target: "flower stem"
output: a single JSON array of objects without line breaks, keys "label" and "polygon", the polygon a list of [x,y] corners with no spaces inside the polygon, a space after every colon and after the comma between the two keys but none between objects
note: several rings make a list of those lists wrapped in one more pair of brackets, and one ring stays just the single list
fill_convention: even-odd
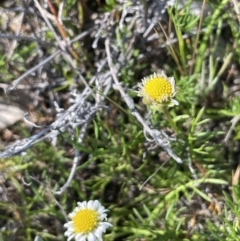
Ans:
[{"label": "flower stem", "polygon": [[165,106],[162,106],[162,109],[164,113],[167,118],[167,119],[170,123],[170,124],[176,133],[179,133],[179,131],[176,125],[176,123],[175,123],[170,115],[169,111],[168,110]]}]

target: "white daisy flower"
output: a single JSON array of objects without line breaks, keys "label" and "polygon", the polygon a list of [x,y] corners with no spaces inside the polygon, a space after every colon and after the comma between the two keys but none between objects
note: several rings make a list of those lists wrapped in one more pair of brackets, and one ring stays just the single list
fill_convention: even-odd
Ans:
[{"label": "white daisy flower", "polygon": [[153,75],[143,78],[142,83],[138,83],[139,90],[137,91],[138,95],[138,96],[143,97],[143,103],[147,105],[151,105],[149,106],[154,108],[152,109],[157,109],[162,106],[171,106],[178,105],[177,101],[172,98],[176,95],[175,85],[175,81],[173,77],[167,77],[163,71],[160,73],[154,73]]},{"label": "white daisy flower", "polygon": [[63,225],[68,230],[63,234],[68,237],[67,241],[71,240],[71,239],[75,238],[75,241],[102,241],[102,235],[106,230],[107,228],[112,227],[112,224],[102,221],[107,220],[107,215],[106,213],[108,210],[104,208],[98,200],[89,200],[91,201],[78,202],[78,207],[75,208],[72,213],[67,216],[72,220]]}]

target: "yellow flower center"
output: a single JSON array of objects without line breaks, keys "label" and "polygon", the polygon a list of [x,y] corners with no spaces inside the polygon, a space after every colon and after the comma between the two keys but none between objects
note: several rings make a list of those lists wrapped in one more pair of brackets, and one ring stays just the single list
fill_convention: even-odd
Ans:
[{"label": "yellow flower center", "polygon": [[165,101],[169,100],[172,96],[172,86],[170,82],[166,79],[162,77],[157,76],[150,79],[150,80],[145,83],[144,88],[146,94],[154,100],[157,101]]},{"label": "yellow flower center", "polygon": [[94,230],[98,223],[98,215],[96,211],[89,209],[85,209],[77,212],[75,216],[74,216],[72,220],[73,220],[74,231],[77,233],[83,233],[85,234],[90,232]]}]

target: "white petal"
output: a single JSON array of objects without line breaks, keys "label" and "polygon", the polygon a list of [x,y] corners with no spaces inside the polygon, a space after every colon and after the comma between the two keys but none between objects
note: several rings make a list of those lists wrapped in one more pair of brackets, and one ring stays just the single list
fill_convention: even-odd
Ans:
[{"label": "white petal", "polygon": [[89,241],[96,241],[96,237],[93,233],[89,233],[87,238],[88,240]]},{"label": "white petal", "polygon": [[93,206],[94,202],[95,201],[91,200],[87,203],[87,208],[92,209],[93,209]]},{"label": "white petal", "polygon": [[97,228],[94,232],[97,237],[100,238],[101,238],[103,233],[105,233],[101,230],[103,229]]},{"label": "white petal", "polygon": [[172,100],[171,102],[175,105],[179,105],[178,101],[177,101],[173,99]]},{"label": "white petal", "polygon": [[98,227],[96,229],[97,234],[98,233],[102,233],[106,231],[107,227],[108,228],[113,226],[109,223],[107,222],[100,222]]},{"label": "white petal", "polygon": [[73,234],[69,236],[67,240],[68,241],[72,239],[73,237],[74,239],[75,234]]},{"label": "white petal", "polygon": [[64,232],[64,236],[68,236],[67,237],[71,235],[73,233],[69,231],[65,231],[67,232]]},{"label": "white petal", "polygon": [[98,211],[100,207],[102,207],[99,201],[97,200],[95,200],[93,205],[93,209],[97,211]]},{"label": "white petal", "polygon": [[84,202],[80,202],[76,203],[80,206],[81,210],[82,208],[86,208],[87,206],[87,202],[85,201]]},{"label": "white petal", "polygon": [[175,84],[175,79],[172,77],[167,79],[169,79],[169,81],[174,88]]},{"label": "white petal", "polygon": [[100,221],[107,220],[107,214],[101,214],[99,219]]},{"label": "white petal", "polygon": [[101,205],[98,209],[99,212],[104,212],[106,209],[102,206]]},{"label": "white petal", "polygon": [[65,229],[66,228],[72,227],[73,225],[73,221],[70,221],[64,224]]},{"label": "white petal", "polygon": [[85,241],[86,239],[86,235],[84,235],[80,233],[78,233],[75,238],[76,241]]}]

